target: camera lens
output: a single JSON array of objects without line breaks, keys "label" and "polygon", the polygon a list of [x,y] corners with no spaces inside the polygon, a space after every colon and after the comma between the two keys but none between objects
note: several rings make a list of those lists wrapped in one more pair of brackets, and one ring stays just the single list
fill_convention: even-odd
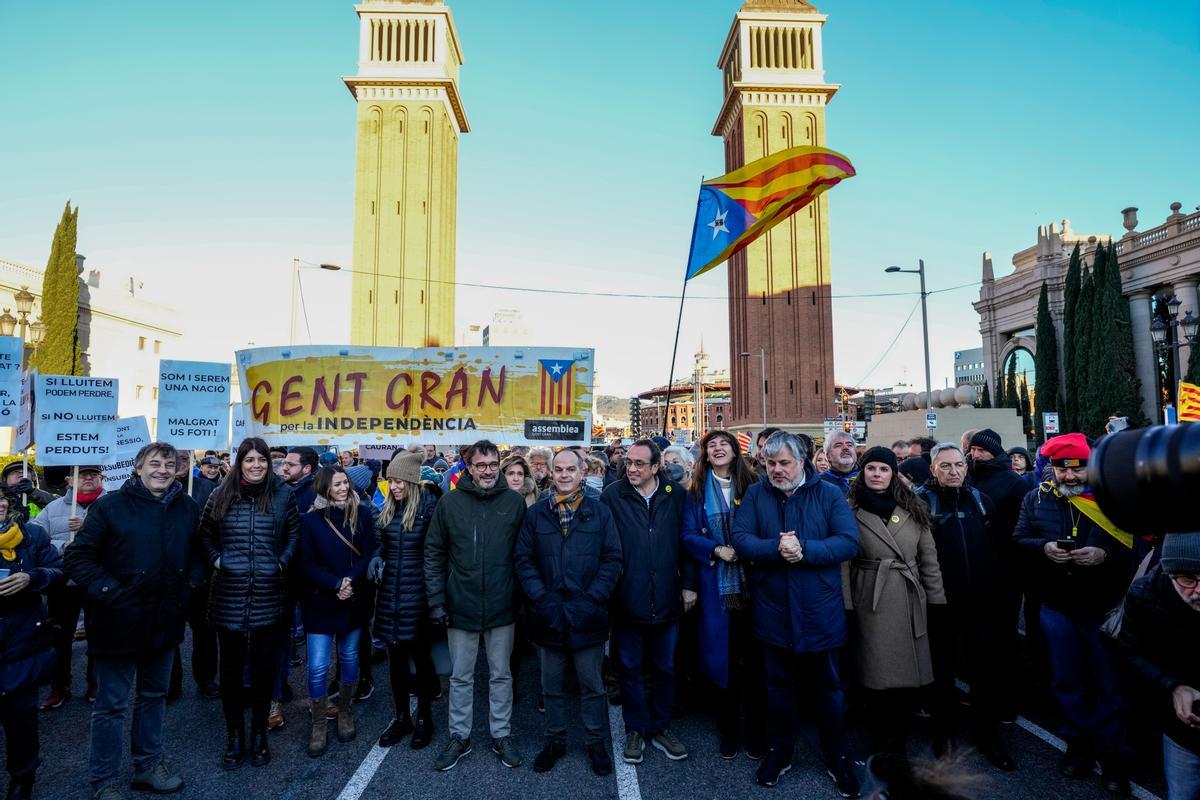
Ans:
[{"label": "camera lens", "polygon": [[1126,431],[1104,437],[1093,451],[1089,460],[1089,482],[1102,511],[1119,527],[1132,533],[1186,532],[1197,529],[1194,503],[1184,498],[1194,499],[1200,491],[1200,424],[1182,424]]}]

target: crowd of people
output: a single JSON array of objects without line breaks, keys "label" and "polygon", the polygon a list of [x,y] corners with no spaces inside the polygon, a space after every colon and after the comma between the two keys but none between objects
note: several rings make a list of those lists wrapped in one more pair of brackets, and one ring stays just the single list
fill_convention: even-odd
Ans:
[{"label": "crowd of people", "polygon": [[[302,446],[285,450],[247,438],[233,454],[184,452],[159,441],[143,448],[125,485],[105,492],[100,467],[80,466],[57,497],[17,462],[0,475],[0,716],[5,735],[10,800],[31,797],[39,758],[38,720],[72,699],[72,649],[82,616],[87,643],[86,699],[92,703],[89,778],[97,800],[121,799],[125,724],[132,698],[133,789],[168,794],[184,788],[163,757],[165,705],[183,692],[182,642],[191,628],[191,673],[199,696],[221,701],[226,727],[225,750],[211,755],[227,771],[271,762],[270,732],[284,725],[291,668],[303,666],[312,758],[358,735],[353,707],[376,692],[370,668],[376,650],[386,650],[394,717],[376,736],[381,747],[427,748],[446,725],[432,768],[449,771],[474,750],[474,683],[481,647],[488,674],[487,743],[504,767],[526,763],[513,735],[514,674],[536,652],[545,737],[531,770],[545,773],[567,754],[568,729],[579,726],[592,772],[608,776],[616,752],[626,762],[687,759],[692,750],[670,727],[685,692],[711,706],[720,759],[752,758],[758,785],[775,787],[794,764],[797,700],[811,705],[824,767],[840,797],[861,796],[853,759],[872,754],[875,774],[911,786],[909,722],[929,716],[935,757],[950,757],[969,743],[999,772],[1018,770],[1002,729],[1021,712],[1026,686],[1044,682],[1058,705],[1066,748],[1058,769],[1071,779],[1093,780],[1116,797],[1130,795],[1131,730],[1162,730],[1162,760],[1170,800],[1200,797],[1200,535],[1145,536],[1114,527],[1091,499],[1086,478],[1091,443],[1078,433],[1052,437],[1035,452],[1004,446],[994,430],[968,431],[958,443],[919,439],[865,449],[841,431],[822,440],[769,428],[760,432],[752,456],[729,431],[712,431],[691,448],[656,438],[598,448],[499,447],[484,439],[445,455],[432,445],[397,450],[386,464]],[[862,718],[871,752],[853,752],[846,718]],[[619,705],[625,732],[616,749],[608,740],[608,705]],[[443,639],[450,666],[444,689],[433,654]],[[579,720],[571,720],[571,691],[578,693]]]}]

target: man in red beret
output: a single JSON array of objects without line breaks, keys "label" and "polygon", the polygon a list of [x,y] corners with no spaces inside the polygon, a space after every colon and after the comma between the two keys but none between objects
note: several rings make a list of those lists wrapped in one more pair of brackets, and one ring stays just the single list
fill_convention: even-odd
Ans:
[{"label": "man in red beret", "polygon": [[1029,563],[1043,602],[1040,617],[1051,669],[1053,691],[1062,709],[1065,722],[1061,733],[1069,746],[1060,764],[1060,772],[1071,778],[1089,779],[1095,759],[1099,755],[1105,789],[1114,795],[1129,796],[1127,761],[1131,751],[1122,727],[1121,692],[1114,658],[1101,641],[1100,626],[1107,612],[1119,603],[1132,576],[1133,565],[1129,547],[1120,540],[1126,535],[1100,514],[1087,486],[1087,463],[1091,448],[1083,434],[1073,433],[1048,439],[1041,450],[1053,467],[1054,481],[1026,495],[1013,536]]}]

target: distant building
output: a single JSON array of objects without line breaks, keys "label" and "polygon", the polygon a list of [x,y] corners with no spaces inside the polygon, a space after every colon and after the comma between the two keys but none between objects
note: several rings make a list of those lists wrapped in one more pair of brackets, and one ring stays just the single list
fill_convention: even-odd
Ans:
[{"label": "distant building", "polygon": [[482,329],[482,346],[524,346],[529,344],[529,332],[523,318],[522,312],[515,309],[499,309],[493,315],[492,322]]},{"label": "distant building", "polygon": [[955,387],[966,385],[974,386],[976,391],[981,394],[988,377],[985,371],[984,352],[982,347],[966,350],[956,351],[954,357],[954,379]]},{"label": "distant building", "polygon": [[[175,311],[144,296],[143,283],[135,278],[108,281],[98,269],[84,270],[84,256],[77,256],[81,273],[78,330],[84,375],[116,378],[119,382],[118,412],[121,417],[145,416],[152,436],[156,433],[159,359],[184,357],[178,347],[182,334]],[[41,298],[43,269],[0,258],[0,308],[11,313],[16,307],[15,295],[24,289],[34,296],[33,307],[27,318],[30,323],[42,317]],[[1,441],[6,450],[12,437],[4,437]],[[32,349],[27,340],[26,354]],[[19,326],[15,335],[22,334]]]}]

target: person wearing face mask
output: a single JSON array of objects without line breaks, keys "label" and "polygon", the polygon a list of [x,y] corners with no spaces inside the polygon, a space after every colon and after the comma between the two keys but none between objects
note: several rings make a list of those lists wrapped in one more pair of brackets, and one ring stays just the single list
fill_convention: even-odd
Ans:
[{"label": "person wearing face mask", "polygon": [[38,686],[49,680],[55,656],[52,645],[43,634],[46,623],[41,593],[65,581],[61,566],[61,556],[41,528],[26,527],[19,494],[0,493],[0,666],[0,725],[4,729],[6,765],[10,778],[7,800],[30,800],[39,759],[38,710]]},{"label": "person wearing face mask", "polygon": [[[267,740],[267,720],[275,678],[277,651],[286,645],[283,626],[288,570],[297,548],[300,520],[293,491],[270,468],[270,452],[265,441],[254,436],[240,443],[232,470],[212,496],[202,513],[199,526],[201,543],[209,565],[215,570],[210,587],[209,611],[211,624],[218,629],[220,678],[227,739],[222,765],[227,771],[239,768],[245,760],[244,712],[249,706],[251,714],[250,755],[253,766],[265,766],[271,760]],[[250,690],[242,688],[248,667]]]},{"label": "person wearing face mask", "polygon": [[505,767],[518,768],[524,760],[511,734],[513,693],[510,661],[514,643],[517,588],[513,567],[513,551],[526,507],[524,499],[500,480],[500,456],[496,445],[483,439],[463,451],[466,468],[453,491],[446,493],[436,506],[425,540],[425,578],[431,624],[446,626],[451,669],[449,700],[449,741],[434,762],[435,770],[448,771],[473,750],[470,736],[472,728],[475,667],[482,637],[488,663],[491,748]]},{"label": "person wearing face mask", "polygon": [[605,458],[601,455],[597,456],[590,456],[586,459],[587,467],[587,473],[584,479],[584,485],[593,491],[595,497],[599,497],[602,493],[603,489],[606,485],[606,477],[608,473],[608,464]]},{"label": "person wearing face mask", "polygon": [[[725,431],[710,431],[700,442],[700,456],[695,466],[694,481],[688,493],[681,539],[688,553],[698,564],[699,670],[721,691],[717,722],[720,758],[727,760],[735,758],[742,743],[749,758],[760,761],[766,750],[766,699],[761,650],[753,638],[750,615],[748,577],[732,543],[732,518],[743,497],[756,478],[746,460],[742,458],[736,437]],[[745,735],[741,735],[743,714]]]},{"label": "person wearing face mask", "polygon": [[360,503],[343,466],[321,467],[314,481],[315,497],[312,510],[301,516],[300,534],[296,560],[300,583],[299,600],[306,633],[307,655],[307,676],[312,726],[308,750],[309,757],[321,756],[327,749],[327,682],[332,651],[336,642],[340,680],[337,714],[337,736],[340,742],[351,742],[356,735],[352,709],[359,673],[359,641],[372,611],[363,585],[367,582],[367,570],[376,549],[370,514]]},{"label": "person wearing face mask", "polygon": [[1124,602],[1124,613],[1117,642],[1136,677],[1146,690],[1157,720],[1163,731],[1163,760],[1169,800],[1194,800],[1200,796],[1200,532],[1167,534],[1163,539],[1160,564],[1132,584]]},{"label": "person wearing face mask", "polygon": [[170,771],[163,760],[163,735],[167,689],[176,646],[183,640],[190,588],[202,582],[204,565],[197,551],[196,533],[199,509],[176,478],[176,449],[159,441],[145,446],[135,457],[133,476],[117,491],[96,500],[64,557],[64,573],[87,593],[93,602],[87,628],[88,648],[96,663],[97,698],[92,708],[90,778],[96,800],[118,800],[125,795],[118,784],[121,768],[125,719],[132,689],[136,688],[132,733],[134,764],[133,789],[163,794],[181,791],[184,780]]},{"label": "person wearing face mask", "polygon": [[956,444],[943,443],[931,450],[931,480],[915,492],[928,505],[932,522],[931,527],[947,600],[944,620],[930,608],[930,643],[934,664],[935,683],[933,713],[935,754],[940,757],[954,749],[958,705],[955,668],[959,652],[964,653],[966,670],[971,682],[971,728],[976,748],[993,765],[1008,772],[1017,766],[1002,744],[997,733],[1001,715],[1000,703],[1007,674],[992,651],[1004,628],[1004,605],[997,600],[1010,579],[1003,556],[1010,544],[995,522],[995,509],[990,498],[966,483],[967,467],[963,453]]},{"label": "person wearing face mask", "polygon": [[859,550],[849,567],[849,589],[857,622],[854,649],[858,678],[868,696],[868,721],[874,752],[907,753],[907,722],[916,703],[916,689],[933,683],[934,675],[929,636],[930,608],[946,603],[928,509],[899,478],[897,457],[889,447],[873,447],[863,454],[859,475],[848,497],[859,527]]},{"label": "person wearing face mask", "polygon": [[1130,791],[1126,764],[1131,750],[1122,727],[1122,689],[1112,653],[1101,640],[1100,624],[1125,593],[1135,566],[1131,557],[1132,538],[1098,513],[1087,483],[1087,464],[1091,449],[1083,434],[1073,433],[1050,438],[1041,448],[1053,467],[1054,479],[1025,496],[1013,536],[1023,556],[1030,562],[1042,602],[1040,621],[1049,658],[1053,692],[1065,717],[1062,733],[1068,748],[1059,765],[1060,772],[1071,779],[1089,778],[1096,755],[1100,757],[1102,780],[1108,792],[1127,797]]},{"label": "person wearing face mask", "polygon": [[532,477],[528,464],[524,457],[519,455],[510,455],[501,461],[501,471],[507,486],[521,495],[524,499],[527,507],[533,505],[538,499],[539,494],[536,483]]}]

